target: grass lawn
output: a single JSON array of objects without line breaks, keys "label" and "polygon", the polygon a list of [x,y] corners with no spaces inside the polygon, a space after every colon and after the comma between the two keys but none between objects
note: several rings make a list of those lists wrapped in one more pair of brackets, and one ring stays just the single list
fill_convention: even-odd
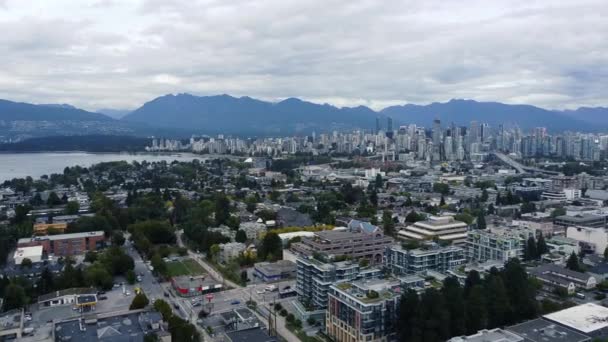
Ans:
[{"label": "grass lawn", "polygon": [[200,264],[196,261],[192,259],[185,259],[181,261],[188,269],[189,270],[191,275],[200,275],[206,273]]},{"label": "grass lawn", "polygon": [[168,276],[172,277],[185,275],[196,276],[201,275],[205,273],[201,266],[195,261],[191,259],[185,259],[181,261],[166,262],[168,272]]}]

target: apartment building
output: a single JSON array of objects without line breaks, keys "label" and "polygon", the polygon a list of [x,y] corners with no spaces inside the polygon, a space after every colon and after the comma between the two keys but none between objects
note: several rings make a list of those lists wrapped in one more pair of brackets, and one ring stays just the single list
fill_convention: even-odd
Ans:
[{"label": "apartment building", "polygon": [[466,263],[466,254],[463,248],[456,246],[452,246],[442,247],[436,244],[431,244],[423,248],[408,250],[399,245],[394,245],[387,248],[386,251],[385,266],[389,269],[396,275],[416,274],[427,271],[446,272]]},{"label": "apartment building", "polygon": [[468,261],[483,263],[490,260],[497,260],[505,262],[512,258],[523,258],[525,244],[529,236],[533,236],[533,232],[529,230],[517,229],[495,229],[491,231],[481,230],[470,231],[466,241],[467,257]]},{"label": "apartment building", "polygon": [[328,305],[326,313],[326,332],[335,341],[361,342],[366,341],[375,341],[379,342],[392,341],[395,337],[396,330],[395,326],[401,293],[401,283],[397,280],[372,279],[368,280],[339,283],[331,286],[328,295]]},{"label": "apartment building", "polygon": [[326,262],[310,257],[300,257],[297,259],[296,290],[299,301],[317,309],[322,309],[327,307],[327,294],[331,285],[337,282],[348,281],[359,279],[369,279],[381,275],[382,271],[377,268],[362,268],[359,263],[350,261],[332,262]]},{"label": "apartment building", "polygon": [[398,232],[398,237],[405,240],[427,241],[436,239],[440,241],[449,242],[455,245],[464,245],[466,241],[468,226],[465,222],[457,221],[451,216],[430,216],[427,220],[417,222],[403,229]]}]

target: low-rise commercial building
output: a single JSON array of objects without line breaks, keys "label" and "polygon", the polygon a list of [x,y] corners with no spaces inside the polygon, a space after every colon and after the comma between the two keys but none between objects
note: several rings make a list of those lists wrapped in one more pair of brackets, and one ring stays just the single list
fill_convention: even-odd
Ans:
[{"label": "low-rise commercial building", "polygon": [[604,338],[608,337],[608,320],[605,318],[608,317],[608,308],[592,303],[587,303],[569,308],[543,316],[544,319],[558,324],[571,329],[577,332],[591,337],[592,338]]},{"label": "low-rise commercial building", "polygon": [[105,235],[103,231],[93,231],[95,232],[90,232],[67,234],[40,236],[29,238],[23,238],[18,240],[17,247],[23,247],[42,246],[45,253],[49,255],[62,256],[66,256],[83,254],[89,251],[94,251],[105,247],[106,243]]},{"label": "low-rise commercial building", "polygon": [[589,274],[570,270],[564,267],[553,264],[544,264],[533,269],[530,273],[543,283],[547,289],[562,288],[566,290],[569,294],[573,294],[576,289],[589,290],[595,288],[597,284],[597,280]]},{"label": "low-rise commercial building", "polygon": [[443,247],[434,244],[424,248],[408,250],[399,245],[394,245],[387,248],[386,251],[385,266],[389,269],[396,275],[416,274],[428,271],[434,271],[442,273],[455,268],[466,263],[465,249],[457,246],[449,246]]},{"label": "low-rise commercial building", "polygon": [[273,263],[267,262],[259,262],[254,265],[254,276],[261,280],[265,282],[275,282],[293,278],[295,278],[297,273],[296,270],[296,264],[290,261],[286,260],[281,260]]},{"label": "low-rise commercial building", "polygon": [[162,341],[167,341],[163,336],[167,336],[170,342],[170,338],[163,329],[164,324],[160,313],[153,311],[144,311],[138,310],[118,314],[114,313],[102,314],[95,314],[59,322],[54,324],[52,329],[54,341],[144,341],[145,335],[154,334]]},{"label": "low-rise commercial building", "polygon": [[19,339],[23,338],[22,337],[24,322],[24,313],[22,309],[14,309],[0,314],[0,341]]},{"label": "low-rise commercial building", "polygon": [[58,234],[56,233],[63,234],[67,228],[67,223],[63,222],[57,222],[53,223],[37,223],[33,225],[33,234],[36,235],[46,235],[51,233]]},{"label": "low-rise commercial building", "polygon": [[591,253],[602,255],[608,245],[608,233],[605,228],[600,228],[577,226],[571,226],[566,229],[566,237],[578,241],[580,250]]},{"label": "low-rise commercial building", "polygon": [[372,279],[363,281],[343,282],[331,286],[328,295],[328,304],[326,316],[326,334],[336,341],[350,341],[354,342],[375,341],[390,341],[395,337],[396,331],[395,323],[398,313],[399,302],[401,295],[401,283],[397,280]]},{"label": "low-rise commercial building", "polygon": [[38,297],[38,305],[41,307],[50,307],[68,305],[77,305],[88,306],[95,305],[97,301],[97,293],[95,289],[91,288],[72,288],[68,289],[55,291]]},{"label": "low-rise commercial building", "polygon": [[451,243],[455,245],[464,245],[466,241],[468,226],[465,222],[457,221],[451,216],[430,216],[427,220],[417,222],[403,229],[398,232],[398,237],[405,240],[428,241],[436,239],[440,241]]},{"label": "low-rise commercial building", "polygon": [[198,277],[179,276],[171,278],[171,283],[173,288],[178,295],[184,297],[191,297],[207,293],[220,291],[224,286],[215,282],[212,278]]},{"label": "low-rise commercial building", "polygon": [[579,215],[573,216],[565,215],[559,216],[554,219],[554,225],[559,226],[566,228],[572,226],[580,226],[589,227],[602,228],[606,226],[606,216],[602,215],[585,214],[583,215]]},{"label": "low-rise commercial building", "polygon": [[21,247],[17,248],[13,257],[15,265],[21,265],[24,259],[28,259],[33,263],[41,262],[43,253],[43,246],[33,246],[31,247]]}]

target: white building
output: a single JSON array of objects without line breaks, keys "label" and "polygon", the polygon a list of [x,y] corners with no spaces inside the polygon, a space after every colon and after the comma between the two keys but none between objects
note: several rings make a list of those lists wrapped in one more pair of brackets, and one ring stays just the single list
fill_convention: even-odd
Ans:
[{"label": "white building", "polygon": [[41,262],[43,251],[43,246],[34,246],[32,247],[21,247],[16,250],[13,258],[16,265],[20,265],[24,259],[29,259],[34,263]]},{"label": "white building", "polygon": [[464,222],[458,221],[451,216],[430,216],[427,220],[417,222],[403,229],[398,232],[398,237],[402,239],[422,241],[425,240],[432,240],[436,238],[441,241],[451,242],[456,245],[465,243],[467,236],[468,225]]},{"label": "white building", "polygon": [[218,257],[221,263],[227,263],[232,260],[240,256],[246,249],[246,245],[242,243],[236,242],[232,242],[219,245],[220,249]]},{"label": "white building", "polygon": [[596,228],[576,226],[574,227],[568,227],[566,231],[566,237],[579,241],[579,246],[582,242],[584,249],[592,251],[596,254],[603,255],[604,251],[608,245],[608,234],[604,228]]}]

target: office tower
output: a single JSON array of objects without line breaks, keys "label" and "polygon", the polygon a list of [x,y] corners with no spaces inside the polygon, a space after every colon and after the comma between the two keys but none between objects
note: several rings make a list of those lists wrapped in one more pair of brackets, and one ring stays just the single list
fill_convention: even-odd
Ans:
[{"label": "office tower", "polygon": [[388,117],[387,120],[387,130],[388,132],[392,132],[393,130],[393,119],[390,117]]},{"label": "office tower", "polygon": [[380,132],[381,128],[380,118],[378,116],[376,119],[376,129],[375,133],[378,134]]},{"label": "office tower", "polygon": [[442,159],[442,152],[441,154],[442,146],[442,136],[441,123],[439,119],[435,119],[433,122],[432,135],[433,150],[433,154],[432,158],[434,161],[438,161]]}]

